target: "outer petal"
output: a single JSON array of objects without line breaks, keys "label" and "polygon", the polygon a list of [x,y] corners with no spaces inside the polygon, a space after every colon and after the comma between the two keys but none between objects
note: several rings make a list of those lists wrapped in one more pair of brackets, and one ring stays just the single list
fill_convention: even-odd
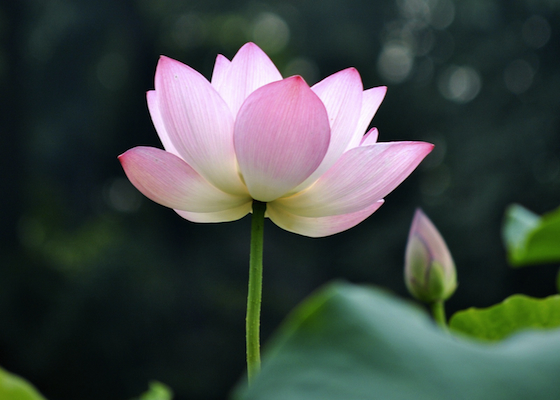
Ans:
[{"label": "outer petal", "polygon": [[228,210],[210,213],[193,213],[185,211],[179,210],[175,210],[180,216],[192,222],[202,223],[206,223],[227,222],[238,220],[246,215],[251,212],[252,206],[252,199],[247,202],[247,203],[235,208],[230,209]]},{"label": "outer petal", "polygon": [[232,62],[224,56],[219,54],[216,59],[211,80],[212,85],[216,88],[222,86],[225,80],[226,80],[227,74],[228,69]]},{"label": "outer petal", "polygon": [[362,139],[364,133],[367,129],[370,123],[382,102],[387,92],[387,87],[383,86],[372,88],[363,92],[362,105],[360,116],[351,140],[347,148],[347,150],[358,146]]},{"label": "outer petal", "polygon": [[292,214],[280,208],[276,208],[274,202],[267,204],[267,214],[274,223],[280,227],[288,231],[311,237],[322,237],[332,235],[348,229],[356,225],[364,220],[376,211],[384,202],[384,200],[379,200],[365,209],[352,213],[340,215],[314,218],[303,217]]},{"label": "outer petal", "polygon": [[161,57],[157,67],[155,83],[158,100],[158,108],[167,133],[173,145],[187,163],[214,185],[224,191],[235,194],[242,194],[245,190],[237,172],[235,154],[233,147],[233,118],[227,105],[206,79],[195,70],[179,62],[166,57]]},{"label": "outer petal", "polygon": [[315,181],[337,161],[347,147],[356,128],[362,104],[362,98],[363,88],[360,76],[358,72],[355,68],[349,68],[332,75],[319,82],[311,88],[318,96],[324,104],[328,113],[331,130],[331,137],[328,151],[319,167],[308,179],[299,186],[297,190],[304,188]]},{"label": "outer petal", "polygon": [[149,147],[136,147],[120,155],[119,159],[128,178],[139,191],[152,200],[167,207],[194,212],[218,212],[238,207],[251,200],[248,196],[235,196],[224,192],[214,187],[185,162],[177,156],[160,149]]},{"label": "outer petal", "polygon": [[[269,83],[276,81],[281,80],[282,76],[270,59],[258,46],[253,43],[247,43],[240,49],[231,62],[227,69],[220,65],[216,79],[212,78],[212,84],[217,90],[230,108],[233,115],[236,116],[240,108],[245,99],[256,89]],[[221,77],[222,71],[224,68],[223,77]],[[219,63],[223,63],[222,59]]]},{"label": "outer petal", "polygon": [[329,145],[330,131],[327,113],[322,102],[310,89],[301,77],[296,76],[266,85],[252,93],[242,106],[235,124],[234,142],[240,170],[251,196],[255,199],[265,202],[271,201],[285,194],[305,180],[320,165]]},{"label": "outer petal", "polygon": [[147,102],[152,121],[162,144],[167,151],[178,156],[181,156],[170,139],[162,119],[159,107],[158,97],[155,90],[147,91]]},{"label": "outer petal", "polygon": [[362,209],[376,201],[383,198],[400,184],[417,166],[422,160],[433,148],[432,144],[421,142],[389,142],[366,146],[358,147],[344,153],[338,162],[308,189],[293,196],[277,200],[277,204],[293,214],[309,217],[319,217],[352,213]]}]

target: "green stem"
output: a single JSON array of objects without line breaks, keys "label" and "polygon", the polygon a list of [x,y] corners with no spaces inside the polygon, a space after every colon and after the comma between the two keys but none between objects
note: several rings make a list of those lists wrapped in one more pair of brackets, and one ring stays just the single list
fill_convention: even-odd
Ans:
[{"label": "green stem", "polygon": [[260,336],[259,332],[260,324],[260,316],[262,289],[263,251],[264,218],[266,207],[266,203],[253,200],[253,207],[252,223],[251,234],[250,257],[249,283],[247,307],[246,326],[247,366],[249,385],[260,370]]},{"label": "green stem", "polygon": [[448,331],[448,327],[447,325],[444,305],[444,301],[440,300],[440,301],[433,302],[431,306],[432,312],[433,317],[436,322],[444,331]]}]

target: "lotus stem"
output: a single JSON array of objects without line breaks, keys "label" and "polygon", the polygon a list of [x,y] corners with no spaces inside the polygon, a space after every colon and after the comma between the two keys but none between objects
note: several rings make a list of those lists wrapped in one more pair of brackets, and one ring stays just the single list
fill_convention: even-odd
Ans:
[{"label": "lotus stem", "polygon": [[260,322],[261,300],[262,295],[263,251],[264,222],[266,207],[266,203],[260,202],[255,200],[253,203],[253,209],[251,235],[249,280],[246,325],[247,366],[248,379],[249,385],[260,370]]}]

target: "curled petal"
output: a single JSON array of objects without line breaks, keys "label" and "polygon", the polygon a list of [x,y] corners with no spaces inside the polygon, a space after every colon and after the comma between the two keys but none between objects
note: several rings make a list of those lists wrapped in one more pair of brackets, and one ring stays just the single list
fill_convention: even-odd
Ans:
[{"label": "curled petal", "polygon": [[364,134],[381,104],[387,92],[387,87],[383,86],[367,89],[363,92],[362,105],[359,120],[357,124],[351,140],[346,150],[359,146]]},{"label": "curled petal", "polygon": [[323,103],[310,89],[301,77],[296,76],[266,85],[252,93],[244,103],[235,122],[234,143],[240,170],[251,196],[257,200],[265,202],[271,201],[283,195],[304,181],[319,166],[329,146],[330,130],[327,114]]},{"label": "curled petal", "polygon": [[373,145],[377,143],[378,136],[378,132],[377,128],[373,128],[367,132],[365,136],[363,136],[360,146],[368,146]]},{"label": "curled petal", "polygon": [[[220,63],[216,79],[212,78],[212,84],[217,90],[230,108],[233,115],[236,116],[240,108],[245,99],[256,89],[274,81],[282,80],[282,76],[270,59],[258,46],[253,43],[246,43],[238,52],[234,57],[229,65],[224,69],[224,61],[220,59]],[[218,59],[216,65],[218,68]]]},{"label": "curled petal", "polygon": [[343,231],[353,227],[367,218],[372,214],[383,204],[384,200],[379,200],[370,206],[353,213],[324,217],[310,218],[292,214],[281,208],[276,208],[274,202],[267,204],[267,214],[274,223],[280,227],[288,231],[310,237],[322,237],[332,235]]},{"label": "curled petal", "polygon": [[378,200],[383,198],[400,184],[417,166],[422,160],[433,148],[432,144],[421,142],[389,142],[355,148],[344,153],[337,163],[330,169],[309,188],[292,196],[276,200],[277,204],[293,214],[309,217],[320,217],[352,213],[362,209]]},{"label": "curled petal", "polygon": [[177,61],[162,56],[158,64],[155,83],[158,100],[158,108],[167,133],[171,142],[184,160],[211,183],[222,190],[234,194],[242,194],[244,189],[237,172],[235,154],[233,147],[233,118],[228,106],[207,80],[195,70]]},{"label": "curled petal", "polygon": [[312,175],[295,190],[299,190],[306,187],[317,179],[337,161],[347,147],[356,128],[361,108],[363,88],[360,76],[358,72],[355,68],[349,68],[332,75],[321,81],[311,88],[318,96],[325,106],[329,119],[331,130],[331,137],[328,150],[323,160],[320,165]]},{"label": "curled petal", "polygon": [[192,222],[201,223],[207,223],[228,222],[238,220],[246,215],[251,212],[252,206],[252,200],[249,200],[248,202],[240,206],[230,209],[222,211],[207,213],[195,213],[179,210],[173,210],[182,217]]},{"label": "curled petal", "polygon": [[127,176],[133,185],[148,198],[164,206],[196,213],[219,212],[241,206],[251,200],[249,196],[235,196],[222,191],[212,185],[180,158],[170,153],[160,149],[149,147],[136,147],[120,155],[119,159]]},{"label": "curled petal", "polygon": [[159,107],[157,94],[156,94],[155,90],[147,91],[147,101],[148,107],[153,124],[165,150],[180,157],[179,153],[171,141],[168,134],[162,119]]}]

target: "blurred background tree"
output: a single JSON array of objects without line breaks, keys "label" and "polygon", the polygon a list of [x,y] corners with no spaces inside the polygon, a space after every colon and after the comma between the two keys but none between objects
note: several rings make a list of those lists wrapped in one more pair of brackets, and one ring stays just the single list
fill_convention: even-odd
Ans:
[{"label": "blurred background tree", "polygon": [[178,399],[222,399],[244,372],[244,322],[250,219],[219,225],[192,224],[141,196],[126,180],[115,156],[136,145],[160,146],[145,105],[145,91],[153,88],[155,66],[160,53],[178,59],[209,76],[217,52],[231,58],[242,44],[253,40],[268,53],[285,75],[300,74],[311,84],[336,71],[353,65],[360,71],[365,88],[388,84],[389,92],[373,123],[380,129],[380,140],[425,140],[435,143],[437,148],[376,214],[352,230],[325,239],[310,239],[287,233],[269,223],[266,227],[263,326],[264,341],[302,297],[333,278],[378,284],[406,297],[402,274],[405,242],[415,207],[421,205],[443,234],[456,260],[460,286],[448,305],[450,312],[470,306],[488,306],[517,291],[538,297],[553,293],[556,265],[525,270],[508,270],[499,236],[504,207],[516,201],[540,214],[560,205],[560,48],[560,4],[554,0],[300,0],[262,2],[213,0],[128,0],[124,1],[25,0],[0,4],[0,162],[2,181],[0,241],[0,365],[31,380],[50,400],[128,399],[141,393],[153,378],[172,386]]}]

